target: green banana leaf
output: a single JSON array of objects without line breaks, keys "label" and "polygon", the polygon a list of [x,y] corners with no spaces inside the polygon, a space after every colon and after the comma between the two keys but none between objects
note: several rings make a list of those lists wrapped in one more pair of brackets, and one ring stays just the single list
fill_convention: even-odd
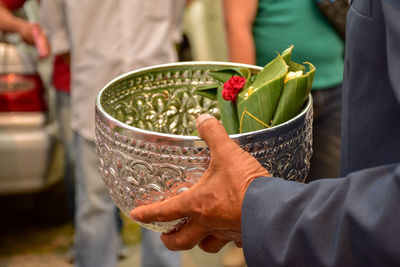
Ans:
[{"label": "green banana leaf", "polygon": [[296,116],[301,110],[304,106],[304,104],[311,90],[313,78],[316,70],[314,66],[310,63],[306,63],[309,67],[309,71],[305,74],[299,77],[295,78],[289,80],[284,83],[284,88],[273,118],[271,126],[275,126],[285,122]]},{"label": "green banana leaf", "polygon": [[286,63],[282,57],[278,53],[278,56],[264,67],[257,75],[254,81],[251,85],[251,86],[255,88],[259,88],[263,85],[274,79],[278,76],[282,75],[282,74],[287,72],[288,68],[287,64]]},{"label": "green banana leaf", "polygon": [[195,89],[194,94],[200,95],[211,99],[213,100],[217,100],[217,95],[218,85],[212,84],[213,85],[202,86]]},{"label": "green banana leaf", "polygon": [[276,108],[282,91],[285,77],[288,70],[288,66],[279,54],[275,59],[265,66],[263,70],[258,74],[254,81],[249,87],[244,89],[238,96],[238,107],[239,131],[240,133],[253,131],[263,129],[270,126]]},{"label": "green banana leaf", "polygon": [[[291,45],[273,60],[266,65],[258,74],[252,75],[250,69],[237,67],[210,71],[208,75],[221,83],[199,87],[194,93],[216,100],[217,100],[220,113],[220,118],[222,123],[229,134],[233,134],[254,131],[281,124],[297,115],[302,109],[311,89],[315,71],[315,67],[310,63],[304,63],[308,65],[308,72],[306,72],[306,67],[291,60],[291,54],[293,50],[293,45]],[[229,80],[232,76],[241,76],[246,78],[246,83],[244,87],[238,95],[236,103],[224,100],[222,96],[223,84]],[[302,71],[303,75],[290,79],[287,76],[288,72],[297,72]]]},{"label": "green banana leaf", "polygon": [[239,123],[237,115],[237,108],[235,103],[223,99],[222,92],[224,83],[234,76],[241,76],[246,78],[246,80],[250,80],[251,74],[250,69],[240,68],[226,68],[228,69],[223,69],[209,72],[208,75],[212,77],[221,83],[220,86],[212,85],[200,87],[193,93],[218,101],[218,105],[220,113],[220,118],[221,122],[224,126],[228,134],[235,134],[239,133]]},{"label": "green banana leaf", "polygon": [[239,130],[240,133],[253,131],[263,129],[269,127],[271,123],[272,117],[278,102],[282,89],[285,77],[285,75],[282,75],[266,84],[261,88],[255,91],[249,96],[238,104],[238,108]]},{"label": "green banana leaf", "polygon": [[246,85],[245,83],[244,89],[248,87],[254,80],[256,76],[256,75],[251,76],[251,71],[248,69],[244,68],[240,70],[240,71],[242,75],[246,80]]},{"label": "green banana leaf", "polygon": [[292,72],[303,71],[304,74],[306,70],[305,71],[305,66],[301,64],[291,61],[290,61],[288,65],[289,65],[289,72]]},{"label": "green banana leaf", "polygon": [[243,68],[233,67],[231,68],[227,68],[213,71],[209,71],[208,74],[211,77],[220,82],[220,84],[214,84],[203,86],[198,87],[195,91],[194,94],[196,94],[209,98],[213,100],[217,100],[217,92],[220,85],[222,85],[232,77],[236,75],[241,76],[246,78],[246,80],[251,80],[251,75],[250,70]]},{"label": "green banana leaf", "polygon": [[288,66],[289,66],[289,70],[287,71],[292,71],[294,72],[302,70],[305,74],[305,66],[301,64],[291,61],[291,54],[293,50],[294,46],[292,44],[291,46],[282,52],[282,57],[285,61]]},{"label": "green banana leaf", "polygon": [[233,68],[229,68],[212,71],[209,71],[208,74],[210,76],[222,83],[222,84],[229,80],[232,76],[236,75],[246,77],[242,74],[241,70],[243,70],[243,68],[235,67],[231,67]]},{"label": "green banana leaf", "polygon": [[311,91],[313,80],[316,70],[315,66],[312,63],[308,62],[304,62],[305,65],[306,63],[309,67],[310,76],[309,74],[308,85],[306,86],[310,89],[308,90]]},{"label": "green banana leaf", "polygon": [[296,72],[301,70],[304,74],[305,72],[305,66],[301,64],[291,61],[291,54],[294,47],[292,44],[291,46],[282,52],[282,57],[285,61],[288,66],[289,66],[289,70],[288,71]]},{"label": "green banana leaf", "polygon": [[284,59],[288,66],[290,64],[291,60],[291,54],[293,50],[294,46],[292,44],[291,46],[284,50],[281,55],[283,59]]},{"label": "green banana leaf", "polygon": [[282,57],[278,54],[278,56],[264,67],[257,75],[252,83],[246,87],[239,93],[237,102],[239,103],[244,100],[246,95],[247,95],[249,89],[253,91],[255,91],[261,88],[262,88],[262,86],[276,78],[278,76],[283,75],[287,72],[288,68],[287,64],[285,62]]},{"label": "green banana leaf", "polygon": [[218,87],[217,97],[218,105],[218,106],[220,114],[220,118],[221,122],[224,126],[228,134],[235,134],[239,133],[239,121],[237,115],[237,110],[236,103],[234,103],[230,101],[224,100],[222,94],[223,87],[222,85]]}]

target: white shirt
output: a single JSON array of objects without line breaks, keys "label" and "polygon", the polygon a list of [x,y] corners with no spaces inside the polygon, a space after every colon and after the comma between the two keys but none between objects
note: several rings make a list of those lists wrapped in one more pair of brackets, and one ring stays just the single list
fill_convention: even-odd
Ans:
[{"label": "white shirt", "polygon": [[[66,19],[66,26],[71,54],[71,127],[82,136],[90,140],[94,140],[94,132],[95,124],[94,119],[96,98],[100,89],[111,80],[117,76],[135,69],[157,64],[173,62],[177,60],[175,43],[184,4],[184,0],[58,0],[62,6]],[[41,4],[43,9],[54,4],[54,0],[43,0]]]},{"label": "white shirt", "polygon": [[69,46],[68,35],[66,29],[66,19],[64,13],[62,2],[64,0],[44,0],[42,5],[40,5],[40,16],[39,21],[43,31],[45,32],[50,44],[52,54],[55,55],[63,54],[69,52]]}]

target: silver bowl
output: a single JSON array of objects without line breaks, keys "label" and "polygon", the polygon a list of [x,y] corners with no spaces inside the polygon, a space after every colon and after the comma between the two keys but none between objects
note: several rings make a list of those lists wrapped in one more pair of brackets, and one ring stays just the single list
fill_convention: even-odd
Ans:
[{"label": "silver bowl", "polygon": [[[193,93],[197,87],[217,83],[207,75],[207,71],[230,67],[247,67],[255,74],[262,69],[256,66],[223,62],[185,62],[154,66],[136,70],[120,76],[108,83],[99,93],[96,104],[96,149],[99,159],[99,171],[115,204],[126,214],[136,207],[165,199],[186,190],[196,183],[207,168],[210,160],[209,151],[204,141],[197,137],[189,134],[195,130],[195,117],[202,113],[210,113],[218,118],[218,110],[215,102]],[[312,99],[310,94],[303,110],[293,119],[275,127],[248,133],[229,135],[233,140],[253,156],[274,176],[303,183],[309,170],[309,163],[312,152]],[[156,222],[142,225],[155,231],[166,232],[177,230],[187,219],[182,219],[167,223]]]}]

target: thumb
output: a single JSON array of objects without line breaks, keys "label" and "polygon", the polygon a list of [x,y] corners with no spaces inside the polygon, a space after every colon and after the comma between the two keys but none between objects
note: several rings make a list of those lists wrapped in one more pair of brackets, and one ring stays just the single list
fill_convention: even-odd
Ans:
[{"label": "thumb", "polygon": [[208,114],[202,114],[197,118],[196,123],[197,128],[200,139],[201,138],[206,142],[210,150],[210,151],[214,151],[217,147],[228,142],[232,142],[222,124],[214,117]]}]

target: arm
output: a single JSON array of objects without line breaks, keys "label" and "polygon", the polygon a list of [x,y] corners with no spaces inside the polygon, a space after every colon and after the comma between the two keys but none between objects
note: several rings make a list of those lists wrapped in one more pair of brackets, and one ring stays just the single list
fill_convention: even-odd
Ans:
[{"label": "arm", "polygon": [[387,51],[388,68],[389,74],[389,78],[393,87],[393,90],[398,102],[400,103],[400,75],[398,75],[398,71],[400,68],[400,49],[399,45],[400,35],[400,24],[398,23],[399,19],[400,11],[400,6],[397,2],[389,1],[382,1],[382,5],[383,13],[386,19],[385,27],[387,40],[386,39],[387,45],[386,47]]},{"label": "arm", "polygon": [[[50,53],[50,49],[46,37],[38,24],[32,23],[20,18],[14,16],[10,10],[7,6],[0,2],[0,30],[7,32],[14,32],[19,34],[23,41],[29,44],[36,46],[39,56],[39,57],[43,58],[47,57]],[[19,1],[22,3],[24,1]]]},{"label": "arm", "polygon": [[248,266],[400,266],[400,215],[398,208],[400,201],[400,164],[383,166],[354,173],[344,178],[320,180],[305,184],[283,180],[279,178],[256,178],[269,175],[256,160],[233,143],[217,120],[202,116],[198,118],[199,136],[205,140],[210,148],[211,158],[210,166],[198,182],[190,189],[179,195],[158,203],[137,207],[130,214],[133,219],[146,223],[157,221],[170,221],[185,217],[192,218],[178,232],[161,235],[163,242],[169,249],[176,250],[190,249],[196,245],[208,252],[216,252],[228,242],[233,240],[238,246],[243,245]]},{"label": "arm", "polygon": [[17,17],[13,15],[13,14],[4,4],[0,3],[0,30],[6,32],[14,32],[19,34],[23,40],[29,44],[33,44],[34,43],[32,31],[32,28],[34,24],[32,24],[25,20]]},{"label": "arm", "polygon": [[302,184],[276,179],[258,178],[249,187],[245,197],[242,209],[242,239],[246,261],[249,266],[400,266],[400,216],[398,212],[400,200],[400,164],[378,167],[353,173],[344,178],[319,180],[308,184]]},{"label": "arm", "polygon": [[230,61],[251,64],[255,64],[255,48],[252,30],[253,22],[256,16],[258,4],[258,0],[224,0],[224,9],[226,28],[229,51]]}]

